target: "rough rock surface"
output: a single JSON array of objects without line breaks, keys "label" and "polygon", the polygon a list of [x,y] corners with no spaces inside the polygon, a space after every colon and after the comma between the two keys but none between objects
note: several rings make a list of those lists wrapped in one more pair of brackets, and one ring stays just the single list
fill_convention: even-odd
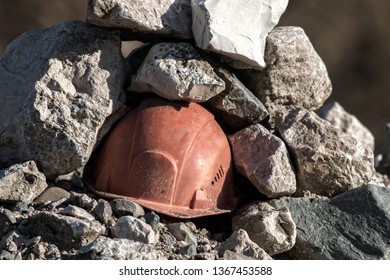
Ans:
[{"label": "rough rock surface", "polygon": [[224,1],[214,0],[192,0],[192,29],[194,38],[198,47],[225,56],[228,63],[235,68],[249,69],[260,69],[265,67],[264,52],[267,35],[276,25],[287,6],[289,0],[243,0],[239,1],[235,0],[228,0]]},{"label": "rough rock surface", "polygon": [[296,244],[287,254],[291,257],[297,259],[356,259],[360,260],[367,259],[390,259],[390,188],[368,185],[347,192],[330,199],[286,198],[270,201],[276,207],[288,207],[297,226]]},{"label": "rough rock surface", "polygon": [[254,93],[267,108],[272,117],[277,112],[284,109],[304,108],[308,110],[315,110],[321,107],[324,102],[330,95],[332,91],[332,85],[328,75],[326,67],[322,60],[313,47],[309,39],[300,27],[276,27],[267,38],[267,44],[265,52],[265,60],[268,66],[262,71],[243,71],[238,74],[243,83]]},{"label": "rough rock surface", "polygon": [[0,120],[0,160],[3,165],[9,165],[30,160],[35,160],[46,176],[53,177],[73,171],[85,164],[98,140],[98,133],[107,118],[119,109],[124,77],[123,60],[120,50],[120,42],[118,34],[100,29],[78,21],[68,21],[47,29],[25,33],[12,42],[0,60]]},{"label": "rough rock surface", "polygon": [[351,136],[343,132],[326,121],[317,116],[316,114],[303,109],[297,109],[281,113],[276,116],[276,126],[282,138],[288,147],[295,164],[297,172],[297,195],[302,195],[307,191],[318,195],[333,196],[343,192],[360,186],[369,182],[375,173],[374,164],[374,156],[372,150],[367,146],[361,143]]},{"label": "rough rock surface", "polygon": [[111,230],[113,238],[124,238],[138,242],[149,244],[155,243],[155,234],[151,226],[147,224],[139,219],[132,216],[121,216],[118,220],[113,228]]},{"label": "rough rock surface", "polygon": [[135,217],[139,217],[144,215],[145,213],[144,209],[138,204],[132,201],[130,201],[126,199],[121,198],[117,198],[110,201],[110,205],[112,210],[118,218],[122,216],[126,216],[130,215]]},{"label": "rough rock surface", "polygon": [[225,83],[216,75],[211,66],[205,59],[203,59],[193,46],[187,43],[160,43],[152,47],[140,68],[132,79],[129,90],[137,92],[153,92],[164,98],[171,100],[183,100],[197,102],[203,102],[220,93],[225,89]]},{"label": "rough rock surface", "polygon": [[202,54],[212,65],[216,74],[225,82],[225,90],[219,94],[205,102],[205,105],[210,111],[227,125],[236,131],[242,129],[251,124],[259,123],[266,120],[268,118],[269,114],[266,108],[254,94],[247,89],[235,75],[231,73],[223,66],[221,62],[214,60],[202,53]]},{"label": "rough rock surface", "polygon": [[232,225],[233,230],[243,229],[247,232],[250,239],[271,256],[285,252],[289,250],[294,246],[296,237],[296,226],[287,207],[273,207],[265,202],[254,202],[240,208],[234,216],[233,218]]},{"label": "rough rock surface", "polygon": [[20,164],[16,164],[6,169],[0,170],[0,202],[15,203],[19,201],[27,203],[30,203],[38,196],[47,188],[46,178],[38,169],[34,161],[30,161]]},{"label": "rough rock surface", "polygon": [[192,39],[191,5],[190,0],[134,0],[130,1],[114,0],[91,0],[88,2],[87,21],[95,25],[103,27],[119,28],[124,29],[122,33],[123,39],[130,40],[143,40],[146,38],[167,37],[181,39]]},{"label": "rough rock surface", "polygon": [[250,239],[247,232],[242,229],[233,232],[233,234],[225,241],[217,246],[216,250],[217,249],[220,255],[224,255],[227,250],[236,253],[241,254],[248,257],[256,259],[265,260],[270,260],[272,259],[266,252]]},{"label": "rough rock surface", "polygon": [[229,141],[231,144],[234,163],[237,171],[248,178],[259,191],[269,197],[272,198],[293,194],[296,190],[296,179],[295,172],[286,147],[282,140],[276,136],[272,134],[265,128],[259,124],[252,125],[230,136]]},{"label": "rough rock surface", "polygon": [[337,102],[333,101],[326,104],[319,110],[318,115],[322,118],[330,122],[331,124],[340,129],[344,132],[354,137],[359,141],[371,148],[374,152],[375,140],[373,135],[355,116],[350,114]]}]

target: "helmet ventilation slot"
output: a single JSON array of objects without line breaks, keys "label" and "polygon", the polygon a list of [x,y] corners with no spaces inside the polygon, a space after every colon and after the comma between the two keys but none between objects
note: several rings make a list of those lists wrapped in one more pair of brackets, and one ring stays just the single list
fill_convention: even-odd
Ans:
[{"label": "helmet ventilation slot", "polygon": [[223,167],[220,165],[218,170],[215,176],[214,175],[214,180],[211,181],[212,186],[213,185],[216,184],[219,180],[223,178],[224,172]]}]

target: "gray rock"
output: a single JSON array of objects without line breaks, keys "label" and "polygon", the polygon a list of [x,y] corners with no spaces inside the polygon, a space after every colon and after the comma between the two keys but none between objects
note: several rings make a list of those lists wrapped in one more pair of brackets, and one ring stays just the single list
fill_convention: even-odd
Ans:
[{"label": "gray rock", "polygon": [[81,248],[80,251],[84,258],[96,260],[161,260],[166,259],[162,251],[157,250],[154,244],[146,244],[126,239],[112,239],[104,237],[99,237],[94,241],[90,244]]},{"label": "gray rock", "polygon": [[195,102],[203,102],[220,93],[225,89],[225,83],[215,73],[211,65],[204,59],[200,55],[193,46],[187,43],[160,43],[152,47],[141,66],[133,78],[129,90],[136,92],[153,92],[164,98],[171,100],[183,100]]},{"label": "gray rock", "polygon": [[333,101],[326,104],[319,110],[318,115],[322,118],[330,122],[331,124],[340,129],[344,132],[352,136],[361,142],[369,147],[374,151],[375,144],[375,140],[373,135],[368,128],[363,125],[355,116],[350,114],[337,102]]},{"label": "gray rock", "polygon": [[90,212],[96,207],[98,203],[96,199],[95,199],[89,195],[84,193],[72,192],[74,191],[70,192],[71,196],[69,200],[70,200],[71,203],[85,209]]},{"label": "gray rock", "polygon": [[114,199],[109,202],[112,209],[115,214],[118,218],[122,216],[126,216],[130,215],[135,217],[139,217],[144,215],[145,213],[143,208],[138,204],[132,201],[122,198],[117,198],[119,199]]},{"label": "gray rock", "polygon": [[265,53],[265,59],[268,66],[262,72],[254,71],[243,71],[237,74],[241,80],[260,100],[267,108],[272,118],[278,111],[286,109],[303,108],[310,110],[315,110],[321,107],[324,102],[330,95],[332,91],[332,85],[325,65],[314,49],[309,39],[301,28],[297,27],[277,27],[271,32],[267,38],[267,45]]},{"label": "gray rock", "polygon": [[28,203],[22,202],[16,202],[14,206],[12,207],[12,211],[23,213],[27,213],[28,212],[28,208],[29,208],[27,204]]},{"label": "gray rock", "polygon": [[29,161],[20,164],[16,164],[6,169],[0,170],[0,201],[10,203],[15,203],[19,201],[29,204],[47,188],[46,178],[38,169],[34,161]]},{"label": "gray rock", "polygon": [[92,215],[82,208],[72,205],[67,205],[61,212],[61,214],[70,216],[74,217],[91,221],[94,221],[95,219],[93,215]]},{"label": "gray rock", "polygon": [[82,177],[83,169],[81,168],[78,170],[74,171],[67,174],[61,175],[56,178],[55,178],[54,182],[57,186],[67,190],[78,189],[83,189],[83,185],[84,186]]},{"label": "gray rock", "polygon": [[124,29],[122,33],[122,37],[127,40],[143,40],[159,37],[165,37],[181,39],[192,39],[191,20],[191,9],[190,0],[147,0],[149,1],[141,0],[124,1],[112,0],[92,0],[88,2],[87,21],[95,25],[103,27],[118,28]]},{"label": "gray rock", "polygon": [[108,224],[112,217],[113,212],[110,204],[106,200],[100,199],[98,202],[97,206],[93,210],[95,214],[96,214],[100,221],[104,223],[104,224]]},{"label": "gray rock", "polygon": [[250,239],[271,256],[285,252],[289,250],[294,246],[296,238],[296,226],[287,207],[280,207],[276,208],[271,206],[265,202],[253,202],[251,204],[241,207],[234,216],[232,222],[232,227],[234,231],[241,229],[246,231]]},{"label": "gray rock", "polygon": [[47,242],[52,242],[58,246],[61,250],[88,244],[94,240],[99,236],[105,234],[106,228],[96,221],[90,221],[73,217],[57,214],[46,211],[42,211],[36,213],[30,218],[25,226],[26,227],[25,231],[32,235],[38,235],[43,237],[41,238]]},{"label": "gray rock", "polygon": [[46,189],[34,200],[34,205],[43,205],[47,204],[51,202],[55,202],[64,199],[69,199],[71,195],[70,194],[69,192],[61,188],[57,187],[50,187]]},{"label": "gray rock", "polygon": [[243,255],[255,259],[266,260],[270,260],[272,259],[266,252],[250,239],[246,231],[242,229],[237,229],[239,230],[234,231],[232,235],[224,242],[219,244],[216,248],[221,256],[225,256],[225,252],[228,251]]},{"label": "gray rock", "polygon": [[45,175],[51,178],[74,171],[86,163],[97,141],[103,137],[101,131],[106,131],[105,120],[116,113],[123,109],[122,100],[124,73],[124,61],[121,51],[121,44],[118,34],[94,27],[79,21],[68,21],[47,29],[24,33],[11,43],[0,60],[0,83],[2,87],[0,94],[0,160],[3,165],[9,165],[34,159],[38,163]]},{"label": "gray rock", "polygon": [[262,193],[271,198],[294,194],[296,190],[296,181],[294,169],[286,147],[282,140],[272,134],[265,128],[259,124],[255,124],[248,127],[228,137],[231,144],[234,163],[236,170],[248,178],[257,189]]},{"label": "gray rock", "polygon": [[13,256],[12,253],[9,252],[5,250],[1,250],[0,253],[0,260],[13,260]]},{"label": "gray rock", "polygon": [[196,255],[197,255],[197,246],[194,244],[189,244],[179,249],[178,254],[187,256],[192,257]]},{"label": "gray rock", "polygon": [[11,224],[16,224],[17,221],[14,214],[9,210],[0,206],[0,215],[4,216]]},{"label": "gray rock", "polygon": [[390,259],[390,188],[368,185],[347,192],[330,199],[284,198],[270,201],[276,207],[288,207],[297,226],[297,235],[295,247],[287,253],[291,258],[300,259],[330,259],[349,260]]},{"label": "gray rock", "polygon": [[188,244],[193,244],[197,245],[197,239],[193,232],[182,222],[178,222],[180,223],[176,223],[168,224],[167,227],[168,231],[175,237],[177,241],[183,241],[187,243]]},{"label": "gray rock", "polygon": [[160,217],[156,213],[152,211],[153,212],[148,213],[143,216],[143,219],[145,219],[145,222],[151,226],[154,230],[158,230],[157,229],[160,223]]},{"label": "gray rock", "polygon": [[192,0],[192,29],[194,38],[198,47],[225,56],[227,61],[234,67],[246,69],[251,68],[260,69],[265,66],[264,57],[264,50],[268,33],[275,27],[288,4],[288,0],[253,0],[241,1],[233,0],[227,1],[209,0]]},{"label": "gray rock", "polygon": [[222,258],[222,259],[229,260],[255,260],[255,258],[246,256],[245,255],[230,251],[231,250],[226,250],[223,255]]},{"label": "gray rock", "polygon": [[[210,99],[203,104],[215,115],[227,125],[235,130],[239,130],[245,128],[246,126],[264,121],[269,115],[267,110],[257,97],[245,87],[237,77],[228,71],[218,62],[212,63],[215,73],[225,82],[225,90]],[[209,55],[207,61],[212,62]]]},{"label": "gray rock", "polygon": [[360,186],[370,181],[375,172],[374,165],[374,156],[371,149],[358,141],[353,137],[343,132],[332,125],[328,122],[318,117],[316,114],[303,109],[296,109],[287,112],[281,113],[276,116],[276,126],[288,148],[295,163],[297,172],[297,195],[301,196],[308,192],[328,196],[333,196],[343,192]]},{"label": "gray rock", "polygon": [[151,226],[140,220],[132,216],[123,216],[119,218],[114,226],[111,230],[112,236],[115,238],[123,238],[147,244],[155,243],[156,239],[155,238],[155,234]]}]

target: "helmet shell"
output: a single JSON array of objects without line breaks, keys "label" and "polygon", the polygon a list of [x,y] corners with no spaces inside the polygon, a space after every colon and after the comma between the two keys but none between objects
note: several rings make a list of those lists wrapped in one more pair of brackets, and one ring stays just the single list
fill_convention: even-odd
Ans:
[{"label": "helmet shell", "polygon": [[228,212],[234,209],[236,205],[233,182],[233,171],[230,147],[226,136],[214,118],[214,116],[201,106],[194,103],[168,101],[157,97],[143,100],[139,106],[128,113],[118,122],[99,148],[95,151],[86,166],[84,172],[85,183],[95,192],[108,198],[123,197],[138,203],[146,208],[174,217],[187,218],[197,217]]}]

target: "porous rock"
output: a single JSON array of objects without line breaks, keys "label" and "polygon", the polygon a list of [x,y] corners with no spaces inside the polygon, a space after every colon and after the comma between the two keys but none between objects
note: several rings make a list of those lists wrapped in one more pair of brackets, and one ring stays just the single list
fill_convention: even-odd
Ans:
[{"label": "porous rock", "polygon": [[6,169],[0,170],[0,201],[4,202],[11,203],[21,202],[30,203],[38,196],[47,188],[46,178],[38,169],[34,161],[28,161],[23,163],[14,165]]},{"label": "porous rock", "polygon": [[85,164],[98,140],[103,136],[99,131],[106,131],[104,124],[109,116],[119,117],[119,109],[123,109],[121,98],[124,75],[124,60],[120,50],[121,44],[118,33],[103,30],[79,21],[67,21],[47,29],[24,33],[11,43],[0,60],[0,83],[2,87],[0,94],[0,159],[3,165],[9,165],[34,159],[39,164],[43,173],[50,178],[73,171]]},{"label": "porous rock", "polygon": [[312,198],[314,199],[285,197],[269,202],[276,207],[288,207],[297,226],[296,246],[286,253],[292,259],[326,259],[349,260],[390,259],[390,188],[371,185],[367,185],[344,193],[330,199]]},{"label": "porous rock", "polygon": [[167,259],[164,255],[162,251],[157,250],[153,244],[147,244],[126,239],[111,239],[106,237],[100,236],[94,241],[90,244],[85,246],[80,249],[80,256],[78,259],[107,260],[162,260]]},{"label": "porous rock", "polygon": [[155,243],[155,234],[151,226],[147,224],[139,219],[132,216],[122,216],[117,220],[116,224],[112,227],[111,231],[113,238],[124,238],[138,242],[148,244]]},{"label": "porous rock", "polygon": [[374,152],[375,140],[373,134],[369,130],[369,129],[362,124],[355,116],[349,113],[337,102],[333,101],[326,104],[319,110],[318,115],[322,118],[330,122],[331,124],[340,129],[344,132],[356,138],[357,140],[371,148]]},{"label": "porous rock", "polygon": [[295,172],[286,147],[283,141],[279,138],[271,133],[265,128],[259,124],[255,124],[248,127],[230,136],[229,140],[231,144],[234,163],[237,171],[248,178],[257,189],[262,193],[271,198],[278,197],[285,195],[292,195],[296,190],[296,181]]},{"label": "porous rock", "polygon": [[87,16],[87,21],[97,26],[122,29],[122,38],[128,40],[137,40],[154,39],[157,37],[166,37],[180,39],[192,39],[191,5],[190,0],[134,0],[130,1],[116,0],[90,0],[88,3]]},{"label": "porous rock", "polygon": [[282,138],[288,147],[295,164],[297,172],[297,190],[296,195],[302,195],[307,191],[318,195],[333,196],[343,192],[360,186],[369,182],[374,175],[375,171],[374,166],[374,156],[371,148],[361,143],[351,136],[343,132],[315,114],[304,109],[296,109],[290,111],[281,113],[276,116],[276,126]]},{"label": "porous rock", "polygon": [[225,57],[226,62],[235,68],[252,69],[260,69],[265,66],[264,53],[267,35],[276,25],[287,6],[289,0],[243,0],[239,1],[235,0],[228,0],[224,1],[214,0],[192,0],[192,29],[194,38],[198,47],[214,52]]},{"label": "porous rock", "polygon": [[246,231],[242,229],[237,229],[239,230],[234,231],[230,237],[225,241],[219,244],[216,248],[220,255],[224,256],[226,251],[229,251],[246,256],[251,258],[263,260],[270,260],[272,259],[266,252],[250,239]]},{"label": "porous rock", "polygon": [[215,73],[211,65],[204,59],[200,55],[193,46],[188,43],[161,43],[153,46],[150,50],[143,63],[132,80],[129,90],[137,92],[153,92],[164,98],[171,100],[183,100],[197,102],[203,102],[218,94],[225,89],[225,83]]},{"label": "porous rock", "polygon": [[276,112],[281,110],[299,108],[304,108],[308,110],[315,110],[321,107],[324,102],[330,95],[332,91],[332,85],[325,65],[322,60],[313,47],[309,39],[302,28],[287,26],[285,27],[277,27],[271,31],[267,39],[267,44],[265,52],[265,60],[268,66],[261,71],[242,71],[237,74],[242,81],[260,100],[266,106],[272,118]]},{"label": "porous rock", "polygon": [[246,231],[250,239],[271,256],[285,252],[289,250],[294,246],[296,237],[296,226],[287,207],[273,207],[265,202],[254,202],[252,203],[241,207],[233,217],[232,223],[232,227],[234,231],[241,229]]}]

